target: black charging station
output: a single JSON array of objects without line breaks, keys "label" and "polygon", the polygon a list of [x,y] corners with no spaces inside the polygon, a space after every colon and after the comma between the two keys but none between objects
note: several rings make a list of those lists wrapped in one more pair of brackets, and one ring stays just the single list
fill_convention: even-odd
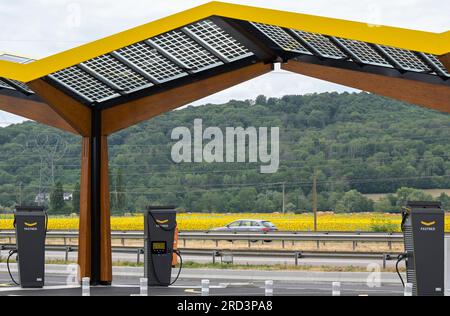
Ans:
[{"label": "black charging station", "polygon": [[407,282],[413,285],[413,295],[418,296],[443,296],[445,292],[444,284],[445,264],[445,213],[440,204],[436,202],[408,202],[403,212],[402,230],[404,234],[406,267],[407,269]]},{"label": "black charging station", "polygon": [[47,228],[47,215],[42,207],[17,207],[14,216],[14,221],[16,237],[16,251],[13,251],[12,254],[17,253],[19,280],[18,284],[23,288],[43,288],[45,281],[45,243]]},{"label": "black charging station", "polygon": [[144,230],[145,234],[145,276],[148,280],[148,286],[169,286],[173,283],[171,281],[172,267],[172,262],[174,251],[174,241],[175,231],[177,227],[176,214],[175,208],[171,207],[149,207],[145,213],[145,226]]}]

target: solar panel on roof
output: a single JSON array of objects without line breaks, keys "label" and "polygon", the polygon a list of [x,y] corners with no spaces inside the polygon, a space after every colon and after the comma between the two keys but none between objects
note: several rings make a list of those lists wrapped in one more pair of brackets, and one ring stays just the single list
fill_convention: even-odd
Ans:
[{"label": "solar panel on roof", "polygon": [[82,64],[88,67],[93,71],[119,87],[121,89],[125,91],[129,92],[145,88],[154,85],[145,79],[145,78],[124,65],[120,61],[109,55],[103,55],[83,63]]},{"label": "solar panel on roof", "polygon": [[9,54],[0,54],[0,60],[1,60],[18,63],[27,63],[32,61],[31,59],[23,57],[13,55]]},{"label": "solar panel on roof", "polygon": [[401,66],[403,70],[417,72],[430,72],[433,70],[429,66],[425,64],[422,60],[411,51],[381,45],[377,45],[381,51],[388,55],[393,59]]},{"label": "solar panel on roof", "polygon": [[439,59],[437,56],[430,54],[423,54],[439,69],[440,69],[442,74],[448,77],[450,77],[450,72],[443,64]]},{"label": "solar panel on roof", "polygon": [[7,83],[0,79],[0,88],[9,89],[13,89],[12,87],[7,84]]},{"label": "solar panel on roof", "polygon": [[249,50],[210,20],[206,20],[190,25],[184,28],[190,35],[205,43],[209,48],[219,54],[226,62],[230,62],[244,58],[253,55]]},{"label": "solar panel on roof", "polygon": [[34,93],[27,85],[22,82],[14,80],[12,80],[10,81],[14,83],[14,84],[18,86],[25,91],[27,91],[29,93]]},{"label": "solar panel on roof", "polygon": [[50,75],[50,79],[51,78],[59,82],[74,92],[78,94],[86,100],[90,102],[100,102],[120,95],[106,85],[99,81],[77,67],[75,66],[60,71]]},{"label": "solar panel on roof", "polygon": [[294,52],[306,54],[312,55],[302,44],[297,41],[290,35],[284,30],[281,27],[263,24],[251,22],[251,24],[255,27],[267,37],[281,48],[284,50]]},{"label": "solar panel on roof", "polygon": [[291,30],[294,34],[313,47],[317,51],[318,51],[321,56],[327,58],[340,59],[349,58],[337,47],[332,43],[330,39],[323,35],[315,33],[311,33],[302,31],[295,30]]},{"label": "solar panel on roof", "polygon": [[365,64],[386,67],[392,68],[393,66],[383,57],[374,49],[367,43],[358,41],[340,38],[335,38],[331,38],[334,40],[353,55],[352,58],[357,59],[356,61]]},{"label": "solar panel on roof", "polygon": [[[89,103],[100,102],[123,96],[127,92],[132,92],[191,75],[198,72],[223,65],[255,55],[236,38],[244,38],[248,35],[244,33],[235,38],[215,20],[206,19],[175,30],[92,59],[75,66],[59,71],[49,76]],[[292,54],[286,54],[286,52],[317,56],[322,60],[326,59],[345,60],[363,65],[370,65],[387,68],[437,75],[443,79],[450,77],[450,73],[440,61],[437,56],[341,38],[337,38],[293,29],[285,29],[277,26],[248,22],[253,26],[245,30],[251,33],[256,33],[264,45],[278,48],[275,53],[286,59],[292,58]],[[33,93],[25,83],[0,79],[0,88],[14,89],[24,92]],[[9,55],[0,55],[0,59],[26,63],[33,60]],[[234,31],[239,33],[239,27]],[[305,62],[311,62],[306,57]],[[252,47],[256,51],[259,47]]]},{"label": "solar panel on roof", "polygon": [[159,53],[154,49],[144,43],[139,43],[124,48],[117,51],[120,55],[120,56],[141,69],[158,82],[162,83],[182,77],[187,76],[186,72]]},{"label": "solar panel on roof", "polygon": [[149,44],[158,49],[161,54],[169,56],[187,70],[194,72],[197,72],[224,64],[218,58],[198,44],[196,42],[180,31],[173,31],[158,36],[148,40]]}]

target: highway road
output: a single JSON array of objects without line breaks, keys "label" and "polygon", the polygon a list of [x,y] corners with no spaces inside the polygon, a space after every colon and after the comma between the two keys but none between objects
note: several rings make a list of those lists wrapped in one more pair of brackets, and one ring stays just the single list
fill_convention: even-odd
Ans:
[{"label": "highway road", "polygon": [[[381,295],[400,296],[404,293],[398,280],[394,274],[382,274],[382,284],[378,287],[368,287],[367,280],[369,273],[326,273],[304,272],[274,271],[256,271],[187,269],[182,272],[181,279],[171,288],[150,288],[150,296],[199,296],[201,279],[211,279],[211,296],[264,296],[264,280],[274,280],[274,295],[295,296],[313,296],[317,295],[324,296],[331,295],[331,285],[333,281],[342,281],[342,296],[377,296]],[[4,263],[0,265],[0,296],[13,295],[81,295],[81,288],[66,288],[67,266],[47,266],[46,286],[50,287],[45,290],[28,290],[24,291],[11,287]],[[117,295],[124,296],[135,295],[139,293],[137,285],[143,274],[143,268],[118,267],[114,269],[115,280],[112,288],[92,288],[92,295]]]}]

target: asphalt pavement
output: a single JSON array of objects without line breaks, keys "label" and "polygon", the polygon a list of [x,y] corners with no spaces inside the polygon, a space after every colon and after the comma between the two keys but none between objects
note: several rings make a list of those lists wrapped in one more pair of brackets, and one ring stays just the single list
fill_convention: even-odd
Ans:
[{"label": "asphalt pavement", "polygon": [[[274,280],[274,295],[293,296],[328,296],[332,294],[332,282],[341,282],[341,296],[403,296],[403,289],[396,275],[391,273],[374,274],[366,273],[313,272],[291,271],[221,270],[207,269],[186,269],[182,272],[180,280],[173,286],[168,288],[149,288],[149,296],[201,296],[201,279],[209,279],[211,283],[210,296],[265,296],[265,280]],[[23,290],[12,285],[4,264],[0,264],[0,296],[43,296],[47,295],[58,296],[81,296],[81,290],[79,286],[68,286],[67,280],[71,280],[70,273],[74,268],[62,265],[47,265],[46,270],[46,288],[39,290]],[[138,281],[143,275],[143,268],[115,267],[113,287],[96,287],[91,289],[91,296],[127,296],[139,294]],[[14,264],[12,268],[14,274],[16,269]],[[177,270],[173,270],[175,276]]]}]

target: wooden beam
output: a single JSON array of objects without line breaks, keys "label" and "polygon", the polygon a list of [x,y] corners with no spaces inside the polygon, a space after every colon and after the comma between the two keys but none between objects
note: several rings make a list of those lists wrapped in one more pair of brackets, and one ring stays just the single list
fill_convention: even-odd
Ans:
[{"label": "wooden beam", "polygon": [[110,201],[109,178],[108,149],[107,136],[102,136],[101,143],[101,187],[100,191],[101,197],[100,196],[101,212],[100,221],[101,229],[100,227],[101,235],[101,247],[100,262],[101,266],[100,277],[102,282],[112,282],[112,259],[111,236],[110,211]]},{"label": "wooden beam", "polygon": [[81,174],[80,189],[80,213],[78,249],[78,263],[80,267],[80,277],[91,277],[91,174],[92,170],[91,159],[91,137],[83,137],[82,140]]},{"label": "wooden beam", "polygon": [[53,86],[41,79],[39,79],[28,83],[29,87],[39,96],[75,130],[81,135],[86,137],[91,135],[91,109],[75,100]]},{"label": "wooden beam", "polygon": [[449,72],[450,72],[450,53],[448,53],[448,54],[440,56],[439,58],[441,62],[442,62]]},{"label": "wooden beam", "polygon": [[[92,151],[92,137],[82,137],[82,153],[80,193],[80,215],[78,260],[80,268],[80,275],[83,277],[92,277],[92,223],[92,174],[93,170]],[[108,148],[107,137],[103,136],[101,142],[101,156],[100,166],[101,170],[100,209],[101,210],[100,219],[100,279],[102,283],[112,283],[112,258],[111,237],[110,214],[109,168],[108,165]]]},{"label": "wooden beam", "polygon": [[156,94],[108,109],[104,110],[102,114],[102,131],[103,135],[108,135],[136,124],[150,119],[156,116],[188,104],[192,102],[208,96],[249,80],[267,73],[273,70],[272,64],[265,64],[259,63],[203,80],[202,80]]},{"label": "wooden beam", "polygon": [[20,116],[40,123],[73,133],[78,134],[76,130],[64,120],[50,107],[46,104],[41,102],[30,100],[23,98],[17,98],[12,96],[0,95],[0,110]]},{"label": "wooden beam", "polygon": [[383,96],[422,106],[439,111],[450,113],[450,87],[444,85],[424,83],[422,82],[367,73],[319,65],[304,63],[295,61],[291,61],[282,65],[282,69],[307,76],[362,90]]}]

